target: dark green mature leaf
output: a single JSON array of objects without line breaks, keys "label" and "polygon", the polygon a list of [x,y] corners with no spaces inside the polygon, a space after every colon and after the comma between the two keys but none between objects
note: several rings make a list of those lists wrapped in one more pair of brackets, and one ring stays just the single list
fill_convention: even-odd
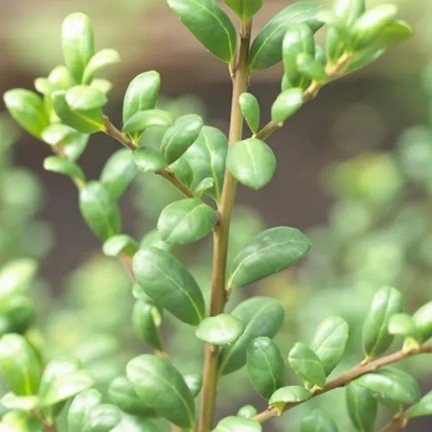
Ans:
[{"label": "dark green mature leaf", "polygon": [[231,373],[242,367],[246,362],[246,353],[250,342],[256,338],[262,336],[273,338],[282,325],[284,318],[284,308],[279,302],[271,298],[263,297],[254,297],[243,302],[232,311],[232,314],[243,322],[245,329],[241,336],[231,345],[222,348],[219,360],[219,370],[222,375]]},{"label": "dark green mature leaf", "polygon": [[332,417],[326,412],[321,409],[315,409],[303,418],[300,428],[300,432],[338,432],[337,426]]},{"label": "dark green mature leaf", "polygon": [[279,388],[285,384],[285,362],[279,349],[275,343],[269,337],[260,337],[253,340],[249,345],[247,351],[247,367],[249,378],[255,390],[263,397],[267,399]]},{"label": "dark green mature leaf", "polygon": [[236,47],[236,31],[231,21],[228,17],[214,0],[168,0],[168,4],[175,14],[180,18],[182,22],[201,44],[217,57],[227,63],[230,63],[234,58]]},{"label": "dark green mature leaf", "polygon": [[370,306],[368,313],[364,322],[363,331],[363,348],[367,356],[372,359],[383,353],[389,347],[393,340],[393,335],[389,335],[388,328],[389,320],[393,314],[401,312],[403,308],[403,297],[401,293],[395,289],[390,287],[383,287],[375,295]]},{"label": "dark green mature leaf", "polygon": [[432,302],[428,302],[428,303],[418,309],[413,316],[413,319],[424,341],[432,337]]},{"label": "dark green mature leaf", "polygon": [[408,413],[408,418],[412,419],[427,416],[431,416],[432,414],[432,393],[428,393],[430,394],[425,395],[421,400],[411,407]]},{"label": "dark green mature leaf", "polygon": [[157,227],[163,240],[170,244],[186,244],[195,242],[205,237],[210,234],[216,222],[216,212],[209,206],[200,200],[191,198],[176,201],[168,205],[161,213],[158,222]]},{"label": "dark green mature leaf", "polygon": [[102,183],[93,181],[88,183],[80,192],[80,210],[86,222],[95,235],[104,241],[113,236],[118,235],[121,231],[121,219],[119,209],[116,202],[113,199],[107,187]]},{"label": "dark green mature leaf", "polygon": [[272,395],[269,401],[269,406],[277,409],[279,413],[282,413],[284,408],[288,404],[302,402],[311,398],[312,396],[311,392],[305,388],[300,386],[287,386],[279,389]]},{"label": "dark green mature leaf", "polygon": [[205,318],[196,329],[195,334],[197,338],[206,343],[214,345],[229,345],[237,340],[244,330],[244,323],[234,316],[229,314],[219,314],[221,315]]},{"label": "dark green mature leaf", "polygon": [[172,115],[167,112],[159,109],[149,109],[151,110],[142,111],[138,112],[130,117],[124,124],[123,131],[127,133],[142,133],[147,129],[151,127],[158,126],[170,126],[173,121]]},{"label": "dark green mature leaf", "polygon": [[79,85],[73,87],[66,91],[65,98],[67,103],[71,110],[76,111],[86,111],[98,109],[103,107],[108,101],[108,100],[105,94],[99,90],[89,86]]},{"label": "dark green mature leaf", "polygon": [[113,49],[103,49],[94,55],[90,60],[84,72],[83,79],[84,84],[90,84],[92,81],[95,75],[104,69],[109,66],[120,62],[121,60],[119,53]]},{"label": "dark green mature leaf", "polygon": [[253,133],[257,133],[259,128],[260,120],[260,108],[259,103],[255,96],[250,93],[244,93],[240,96],[239,101],[242,113],[250,129]]},{"label": "dark green mature leaf", "polygon": [[262,428],[260,424],[254,420],[246,418],[233,416],[229,416],[221,420],[217,425],[213,432],[262,432]]},{"label": "dark green mature leaf", "polygon": [[363,432],[375,432],[375,425],[377,414],[378,402],[373,396],[372,392],[366,388],[353,383],[351,383],[346,390],[346,399],[348,411],[351,421],[358,431]]},{"label": "dark green mature leaf", "polygon": [[289,354],[288,361],[293,370],[308,383],[319,388],[323,388],[326,382],[326,376],[323,365],[317,355],[308,347],[303,343],[298,342],[294,345]]},{"label": "dark green mature leaf", "polygon": [[376,372],[364,375],[354,381],[358,385],[366,388],[383,398],[398,402],[405,404],[412,404],[416,402],[420,399],[420,391],[417,381],[410,375],[403,371],[391,368],[384,368]]},{"label": "dark green mature leaf", "polygon": [[311,345],[311,347],[323,364],[326,375],[330,374],[340,361],[344,353],[348,339],[349,333],[349,327],[347,322],[341,318],[337,317],[329,317],[322,322],[318,327]]},{"label": "dark green mature leaf", "polygon": [[138,243],[131,237],[127,235],[122,234],[120,235],[114,236],[105,241],[103,245],[103,253],[108,256],[113,256],[118,257],[122,255],[131,257],[138,251],[139,247]]},{"label": "dark green mature leaf", "polygon": [[194,114],[186,115],[179,118],[172,127],[167,130],[162,139],[161,146],[161,151],[169,165],[181,157],[187,150],[197,139],[203,126],[203,121],[201,117]]},{"label": "dark green mature leaf", "polygon": [[23,89],[14,89],[7,91],[4,95],[4,102],[11,115],[18,124],[35,137],[40,138],[44,129],[49,125],[49,120],[47,111],[41,98],[36,93]]},{"label": "dark green mature leaf", "polygon": [[178,426],[189,429],[193,428],[195,423],[194,406],[193,398],[180,372],[173,366],[167,362],[151,355],[142,355],[131,360],[128,364],[126,369],[128,377],[135,389],[139,397],[144,400],[146,404],[160,415]]},{"label": "dark green mature leaf", "polygon": [[272,106],[271,115],[272,121],[276,123],[283,123],[303,106],[303,91],[299,88],[292,88],[282,92],[277,98]]},{"label": "dark green mature leaf", "polygon": [[263,4],[263,0],[224,0],[227,5],[235,12],[240,19],[244,22],[251,18],[261,9]]},{"label": "dark green mature leaf", "polygon": [[286,32],[291,25],[303,23],[308,25],[315,33],[323,24],[317,17],[318,13],[322,10],[322,6],[313,3],[300,1],[289,6],[273,18],[260,32],[257,36],[252,45],[249,60],[249,65],[251,69],[265,69],[279,62],[282,58],[282,41]]},{"label": "dark green mature leaf", "polygon": [[204,316],[204,301],[202,293],[196,281],[180,261],[168,252],[155,248],[146,248],[140,250],[135,256],[133,260],[133,269],[139,285],[145,293],[159,306],[167,310],[183,322],[193,325],[199,324],[202,320]]},{"label": "dark green mature leaf", "polygon": [[163,157],[161,153],[157,150],[147,146],[143,146],[134,152],[134,161],[138,169],[139,170],[146,173],[149,172],[155,172],[162,169],[166,168],[166,162]]},{"label": "dark green mature leaf", "polygon": [[85,177],[83,172],[79,166],[73,162],[73,161],[56,156],[48,156],[44,161],[43,165],[45,170],[61,174],[83,181],[85,181]]},{"label": "dark green mature leaf", "polygon": [[155,320],[155,313],[157,313],[155,306],[142,300],[138,300],[134,305],[132,317],[133,328],[137,337],[157,350],[162,350]]},{"label": "dark green mature leaf", "polygon": [[231,265],[228,282],[228,289],[230,289],[250,284],[289,267],[301,258],[311,248],[311,243],[309,239],[297,229],[288,227],[275,227],[263,231],[254,238],[235,256]]},{"label": "dark green mature leaf", "polygon": [[199,373],[193,373],[185,375],[184,374],[184,379],[191,393],[194,398],[199,394],[202,388],[203,380],[203,376]]},{"label": "dark green mature leaf", "polygon": [[149,71],[141,74],[134,78],[129,85],[124,98],[123,107],[123,123],[125,123],[134,115],[139,112],[154,109],[158,98],[161,85],[161,78],[159,73],[155,71]]},{"label": "dark green mature leaf", "polygon": [[101,403],[102,397],[98,391],[94,389],[90,389],[81,393],[75,397],[69,409],[68,414],[68,432],[83,432],[85,424],[91,410],[95,407]]},{"label": "dark green mature leaf", "polygon": [[84,71],[94,54],[94,38],[92,25],[88,16],[82,13],[74,13],[67,16],[63,23],[62,34],[62,42],[64,59],[70,73],[74,79],[78,84],[82,82]]},{"label": "dark green mature leaf", "polygon": [[122,418],[122,414],[120,410],[113,405],[107,404],[101,404],[96,406],[90,411],[86,420],[84,428],[82,432],[109,432],[121,422]]}]

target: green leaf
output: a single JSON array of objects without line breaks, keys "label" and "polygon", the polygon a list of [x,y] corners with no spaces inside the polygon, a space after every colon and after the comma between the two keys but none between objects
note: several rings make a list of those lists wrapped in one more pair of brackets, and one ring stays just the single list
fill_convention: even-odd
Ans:
[{"label": "green leaf", "polygon": [[0,376],[6,388],[10,390],[18,396],[27,396],[36,394],[39,386],[41,375],[41,367],[39,358],[31,345],[27,342],[25,338],[17,334],[7,334],[0,339]]},{"label": "green leaf", "polygon": [[60,65],[54,68],[51,72],[48,77],[48,81],[54,86],[56,90],[66,90],[75,85],[74,80],[66,66]]},{"label": "green leaf", "polygon": [[428,303],[418,309],[413,316],[413,319],[417,328],[421,334],[424,341],[432,337],[432,302],[428,302]]},{"label": "green leaf", "polygon": [[247,349],[251,341],[260,336],[274,337],[282,325],[284,318],[284,309],[280,303],[272,298],[262,297],[254,297],[243,302],[234,309],[231,314],[238,318],[243,322],[245,329],[242,334],[232,345],[223,347],[221,350],[219,360],[219,370],[221,375],[232,373],[245,365]]},{"label": "green leaf", "polygon": [[122,414],[120,410],[116,407],[112,405],[108,404],[101,404],[96,406],[90,411],[86,420],[84,428],[82,432],[109,432],[121,422],[122,418]]},{"label": "green leaf", "polygon": [[403,313],[399,313],[391,316],[389,323],[388,330],[390,334],[394,335],[407,336],[411,336],[415,338],[415,339],[419,339],[418,330],[415,323],[414,319],[410,315]]},{"label": "green leaf", "polygon": [[184,428],[193,429],[195,422],[195,414],[193,398],[180,372],[173,366],[167,362],[151,355],[142,355],[131,360],[128,364],[126,369],[128,377],[135,389],[139,397],[143,399],[149,407],[153,409],[161,416],[178,426]]},{"label": "green leaf", "polygon": [[272,395],[269,401],[269,406],[277,409],[280,414],[283,412],[284,408],[287,404],[297,403],[305,401],[311,398],[312,396],[311,392],[303,387],[299,386],[287,386],[279,389]]},{"label": "green leaf", "polygon": [[104,69],[109,66],[120,62],[121,60],[119,53],[113,49],[103,49],[94,55],[90,60],[84,72],[83,81],[86,84],[90,84],[93,79],[95,75]]},{"label": "green leaf", "polygon": [[161,212],[157,225],[161,238],[169,244],[186,244],[195,242],[205,237],[210,234],[216,222],[216,212],[209,206],[200,200],[191,198],[177,201],[170,204]]},{"label": "green leaf", "polygon": [[346,399],[348,411],[351,420],[356,429],[361,432],[374,432],[377,415],[378,404],[371,391],[366,388],[353,383],[351,383],[346,390]]},{"label": "green leaf", "polygon": [[145,419],[135,416],[125,416],[124,414],[122,421],[110,432],[160,432],[160,430],[151,422]]},{"label": "green leaf", "polygon": [[411,407],[408,413],[408,418],[412,419],[427,416],[431,416],[432,414],[432,393],[428,393],[430,394],[425,395],[421,400]]},{"label": "green leaf", "polygon": [[405,404],[412,404],[416,402],[420,399],[420,392],[418,384],[412,376],[400,370],[389,368],[384,368],[376,372],[364,375],[354,381],[358,385],[366,388],[375,393],[381,397]]},{"label": "green leaf", "polygon": [[235,12],[240,19],[244,22],[251,18],[261,9],[263,4],[263,0],[224,0],[227,5]]},{"label": "green leaf", "polygon": [[240,95],[239,100],[241,111],[251,131],[256,134],[259,130],[260,118],[260,108],[259,103],[255,96],[250,93],[244,93]]},{"label": "green leaf", "polygon": [[97,109],[103,107],[108,101],[106,95],[100,91],[96,89],[89,86],[79,85],[71,88],[66,92],[65,97],[67,103],[70,109],[74,111],[88,111]]},{"label": "green leaf", "polygon": [[157,308],[153,305],[147,302],[141,300],[136,302],[133,309],[132,320],[133,328],[135,333],[138,338],[155,349],[161,351],[162,349],[156,326],[155,315],[157,312]]},{"label": "green leaf", "polygon": [[139,285],[146,294],[159,306],[167,310],[183,322],[193,325],[199,324],[202,320],[204,316],[204,301],[202,293],[196,281],[179,260],[169,253],[156,248],[147,248],[139,251],[135,256],[133,260],[133,269]]},{"label": "green leaf", "polygon": [[231,63],[234,58],[236,49],[236,31],[231,21],[228,17],[214,0],[168,0],[168,4],[174,13],[180,18],[182,22],[201,44],[213,54],[220,59],[227,63]]},{"label": "green leaf", "polygon": [[161,153],[157,150],[146,146],[144,146],[134,151],[134,161],[139,171],[146,172],[155,172],[162,169],[166,168],[166,163]]},{"label": "green leaf", "polygon": [[123,411],[128,414],[139,415],[145,417],[153,417],[156,415],[155,411],[148,407],[138,396],[132,384],[126,376],[117,376],[112,382],[109,387],[108,392],[110,400]]},{"label": "green leaf", "polygon": [[311,246],[311,242],[305,235],[295,228],[285,227],[275,227],[263,231],[251,240],[234,258],[231,265],[228,282],[228,290],[253,283],[273,274],[288,268],[305,255]]},{"label": "green leaf", "polygon": [[241,417],[230,416],[221,420],[217,425],[213,432],[262,432],[262,428],[260,424],[254,420]]},{"label": "green leaf", "polygon": [[85,181],[85,177],[83,172],[79,166],[73,162],[73,161],[56,156],[48,156],[44,161],[43,165],[45,170],[52,172],[61,174],[75,178],[80,180],[83,182]]},{"label": "green leaf", "polygon": [[254,406],[250,405],[246,405],[242,407],[241,407],[238,412],[237,414],[239,417],[248,418],[253,418],[256,414],[257,416],[258,412],[256,408]]},{"label": "green leaf", "polygon": [[249,345],[247,351],[247,367],[249,378],[254,388],[263,398],[268,399],[276,390],[284,385],[286,377],[285,370],[285,362],[279,349],[275,343],[269,337],[260,337],[253,340]]},{"label": "green leaf", "polygon": [[370,306],[363,325],[363,350],[370,360],[385,352],[393,340],[393,335],[388,333],[388,326],[390,318],[393,314],[401,312],[403,308],[403,297],[401,293],[395,289],[390,287],[383,287],[375,295]]},{"label": "green leaf", "polygon": [[135,177],[137,172],[134,160],[134,153],[127,149],[121,149],[112,154],[106,163],[102,171],[100,180],[106,187],[114,199],[117,199],[123,195],[128,187]]},{"label": "green leaf", "polygon": [[147,129],[151,127],[158,126],[167,126],[171,125],[173,121],[172,116],[168,112],[158,109],[149,109],[151,110],[142,111],[138,112],[130,117],[125,123],[123,127],[123,132],[128,133],[142,133]]},{"label": "green leaf", "polygon": [[4,414],[0,422],[0,428],[1,432],[40,432],[40,422],[35,418],[23,412],[13,411]]},{"label": "green leaf", "polygon": [[[1,405],[8,410],[16,410],[29,412],[29,413],[37,408],[39,403],[39,398],[36,396],[16,396],[13,392],[9,392],[3,396],[0,400]],[[1,427],[2,423],[0,423],[0,432],[2,432]]]},{"label": "green leaf", "polygon": [[198,373],[193,373],[185,375],[184,374],[184,379],[191,393],[194,398],[199,394],[202,388],[203,380],[202,375]]},{"label": "green leaf", "polygon": [[112,83],[109,81],[105,79],[95,79],[91,81],[90,87],[96,89],[100,91],[106,95],[111,91],[112,87]]},{"label": "green leaf", "polygon": [[204,193],[214,188],[215,182],[214,184],[214,179],[210,177],[207,177],[197,184],[193,191],[195,196],[201,197],[203,193]]},{"label": "green leaf", "polygon": [[66,102],[66,94],[62,91],[58,91],[53,94],[52,99],[52,103],[54,111],[62,121],[64,123],[82,133],[89,134],[103,130],[104,126],[102,120],[103,113],[101,109],[99,108],[87,111],[73,111]]},{"label": "green leaf", "polygon": [[68,432],[83,432],[85,424],[90,412],[93,408],[97,406],[101,403],[102,397],[98,391],[94,389],[89,389],[81,393],[74,398],[68,412],[68,417],[67,421],[68,425]]},{"label": "green leaf", "polygon": [[113,236],[120,234],[121,230],[121,218],[118,206],[110,194],[108,189],[103,183],[92,181],[87,184],[80,192],[80,209],[84,219],[94,234],[104,241]]},{"label": "green leaf", "polygon": [[194,114],[193,114],[180,117],[171,128],[166,131],[162,139],[161,146],[161,151],[169,165],[181,157],[187,150],[198,138],[203,126],[203,121],[201,117]]},{"label": "green leaf", "polygon": [[134,239],[127,235],[121,234],[112,237],[105,241],[103,245],[103,253],[108,256],[118,257],[124,255],[131,257],[138,251],[139,247],[138,243]]},{"label": "green leaf", "polygon": [[244,330],[244,323],[234,316],[229,314],[219,314],[221,315],[205,318],[196,329],[195,334],[198,339],[206,343],[214,345],[230,345],[238,339]]},{"label": "green leaf", "polygon": [[338,432],[337,426],[332,417],[326,412],[321,409],[315,409],[303,418],[300,428],[300,432]]},{"label": "green leaf", "polygon": [[322,10],[322,6],[313,3],[300,1],[289,6],[282,11],[277,15],[262,29],[253,42],[249,59],[249,65],[251,69],[265,69],[279,62],[282,58],[282,42],[286,32],[291,25],[305,23],[315,32],[324,24],[317,18],[318,13]]},{"label": "green leaf", "polygon": [[302,53],[297,56],[296,63],[297,68],[300,73],[305,76],[309,79],[314,81],[318,83],[325,83],[328,79],[324,66],[313,58],[313,57],[307,54]]},{"label": "green leaf", "polygon": [[84,71],[94,54],[94,38],[92,25],[88,16],[82,13],[74,13],[67,16],[63,23],[62,34],[62,39],[63,53],[66,65],[70,73],[76,82],[77,83],[81,83],[83,78]]},{"label": "green leaf", "polygon": [[4,303],[9,298],[13,296],[23,295],[28,295],[28,289],[36,274],[38,266],[36,262],[31,259],[22,258],[10,261],[0,268],[0,304]]},{"label": "green leaf", "polygon": [[123,107],[123,123],[125,123],[134,115],[139,112],[154,109],[159,95],[161,84],[161,78],[159,73],[155,71],[149,71],[141,74],[134,78],[129,85],[124,98]]},{"label": "green leaf", "polygon": [[308,383],[319,388],[323,388],[326,382],[326,376],[323,365],[318,357],[313,350],[312,350],[303,343],[298,342],[294,345],[289,354],[288,361],[293,370]]},{"label": "green leaf", "polygon": [[180,158],[168,167],[168,170],[172,172],[178,180],[188,186],[192,186],[193,178],[194,174],[190,165],[184,158]]},{"label": "green leaf", "polygon": [[374,39],[371,49],[375,50],[384,49],[389,47],[403,42],[410,39],[414,33],[412,27],[403,21],[395,21],[390,23],[382,29]]},{"label": "green leaf", "polygon": [[301,89],[297,88],[293,88],[284,91],[279,95],[272,106],[271,115],[272,121],[276,123],[283,123],[303,106],[303,93]]},{"label": "green leaf", "polygon": [[276,158],[270,147],[262,141],[254,138],[250,138],[243,141],[236,142],[228,151],[227,162],[227,168],[238,181],[244,185],[256,190],[262,188],[268,184],[272,178],[276,169]]},{"label": "green leaf", "polygon": [[318,327],[311,345],[311,347],[323,364],[326,375],[328,376],[339,363],[344,353],[348,339],[349,333],[349,327],[347,322],[341,318],[337,317],[329,317],[322,322]]},{"label": "green leaf", "polygon": [[366,12],[365,0],[335,0],[333,7],[333,11],[336,17],[340,18],[348,27],[354,24],[360,16],[362,16]]},{"label": "green leaf", "polygon": [[7,91],[4,95],[4,102],[11,115],[17,123],[29,133],[38,138],[41,138],[42,132],[49,124],[48,114],[41,98],[36,93],[23,89],[14,89]]}]

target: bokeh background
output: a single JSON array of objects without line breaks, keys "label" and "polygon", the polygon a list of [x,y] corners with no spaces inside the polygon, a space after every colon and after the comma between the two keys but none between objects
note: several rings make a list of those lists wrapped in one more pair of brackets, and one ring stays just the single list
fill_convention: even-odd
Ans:
[{"label": "bokeh background", "polygon": [[[331,314],[340,314],[352,324],[353,341],[344,367],[359,359],[359,324],[373,292],[381,286],[391,284],[408,293],[410,311],[432,297],[432,132],[430,128],[432,93],[432,26],[432,2],[428,0],[393,0],[400,6],[401,16],[415,26],[415,38],[393,49],[375,64],[324,89],[317,100],[310,103],[270,140],[278,159],[278,171],[269,187],[258,193],[240,187],[237,201],[241,204],[234,227],[234,239],[239,245],[264,226],[290,225],[310,233],[315,245],[308,259],[294,270],[278,276],[255,288],[262,293],[277,296],[287,307],[287,326],[279,339],[286,353],[297,337],[309,337],[319,320]],[[58,352],[76,351],[99,375],[101,383],[108,380],[116,370],[109,361],[104,369],[102,358],[114,358],[120,370],[128,353],[141,350],[128,325],[131,303],[128,282],[115,263],[99,255],[100,246],[80,219],[75,188],[66,178],[42,171],[43,159],[50,154],[48,147],[3,125],[0,185],[0,262],[22,256],[36,256],[40,262],[40,279],[34,292],[45,319],[41,327]],[[119,123],[122,97],[130,80],[140,72],[156,68],[163,77],[163,96],[175,112],[201,111],[208,123],[227,131],[231,88],[227,70],[200,47],[169,11],[164,0],[1,0],[0,5],[0,94],[12,87],[32,88],[34,77],[47,75],[54,65],[61,63],[60,34],[61,21],[67,13],[80,10],[90,15],[95,26],[97,48],[112,47],[121,52],[122,62],[109,77],[114,83],[108,112],[114,123]],[[136,182],[122,203],[125,231],[141,234],[153,227],[158,208],[172,196],[156,180],[147,178]],[[96,136],[80,161],[88,177],[97,177],[107,158],[119,147],[105,136]],[[254,76],[251,91],[260,99],[265,118],[278,92],[281,70],[277,66]],[[223,384],[225,394],[221,413],[238,406],[252,393],[244,376],[239,376],[239,386],[229,377]],[[201,243],[196,250],[181,250],[205,285],[208,278],[208,243]],[[185,357],[202,349],[190,342],[191,336],[183,327],[170,338],[169,347]],[[432,386],[431,363],[419,360],[405,365],[419,375],[424,392]],[[258,29],[276,12],[291,2],[286,0],[267,0],[265,9],[255,21]],[[302,414],[300,410],[267,430],[293,430]],[[337,417],[343,410],[339,393],[323,402]],[[411,431],[430,430],[432,422],[427,420],[411,426]],[[342,431],[352,430],[342,413],[340,424]],[[193,364],[181,366],[193,370]],[[370,6],[381,1],[369,0]]]}]

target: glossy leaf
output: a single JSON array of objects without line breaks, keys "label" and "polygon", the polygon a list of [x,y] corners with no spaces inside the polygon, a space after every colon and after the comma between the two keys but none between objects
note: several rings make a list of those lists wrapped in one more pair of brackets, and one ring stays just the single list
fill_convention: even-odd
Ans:
[{"label": "glossy leaf", "polygon": [[413,320],[422,337],[424,341],[432,337],[432,302],[428,302],[428,303],[418,309],[413,316]]},{"label": "glossy leaf", "polygon": [[160,429],[151,422],[145,419],[136,416],[124,415],[122,421],[110,432],[160,432]]},{"label": "glossy leaf", "polygon": [[101,404],[96,406],[90,411],[86,420],[84,428],[82,432],[109,432],[121,422],[122,418],[122,414],[120,410],[113,405],[107,404]]},{"label": "glossy leaf", "polygon": [[60,65],[55,67],[50,73],[48,77],[49,83],[53,85],[56,90],[67,90],[75,84],[74,80],[69,71],[67,67],[63,65]]},{"label": "glossy leaf", "polygon": [[88,135],[80,133],[71,127],[60,123],[52,124],[42,131],[42,139],[51,146],[55,146],[59,148],[67,159],[74,161],[77,160],[85,149],[88,139]]},{"label": "glossy leaf", "polygon": [[84,181],[85,181],[84,173],[82,172],[81,168],[72,161],[56,156],[48,156],[44,161],[43,165],[45,170],[61,174]]},{"label": "glossy leaf", "polygon": [[401,43],[411,38],[414,33],[412,27],[405,22],[400,20],[389,23],[383,28],[374,39],[370,49],[379,50],[385,49],[393,45]]},{"label": "glossy leaf", "polygon": [[414,338],[418,339],[418,331],[414,319],[410,315],[402,313],[392,315],[390,319],[388,329],[389,333],[393,335],[408,336],[414,337]]},{"label": "glossy leaf", "polygon": [[133,260],[133,269],[139,285],[146,294],[159,306],[167,310],[183,322],[193,325],[199,324],[202,320],[204,316],[204,301],[202,293],[196,281],[179,260],[169,253],[156,248],[146,248],[139,251],[135,256]]},{"label": "glossy leaf", "polygon": [[190,429],[194,427],[195,419],[195,414],[193,398],[180,372],[173,366],[167,362],[151,355],[142,355],[131,360],[126,367],[127,375],[139,397],[143,399],[148,406],[153,409],[161,416],[180,427]]},{"label": "glossy leaf", "polygon": [[303,418],[300,428],[300,432],[338,432],[337,426],[332,417],[326,412],[321,409],[315,409]]},{"label": "glossy leaf", "polygon": [[301,89],[295,88],[283,91],[277,98],[272,106],[271,117],[273,122],[278,123],[283,123],[303,106],[303,93]]},{"label": "glossy leaf", "polygon": [[210,234],[216,222],[216,212],[209,206],[200,200],[191,198],[176,201],[168,205],[161,213],[158,222],[157,227],[163,240],[169,244],[186,244],[195,242],[205,237]]},{"label": "glossy leaf", "polygon": [[259,423],[252,419],[248,419],[243,417],[230,416],[221,420],[217,425],[213,432],[262,432],[262,428]]},{"label": "glossy leaf", "polygon": [[374,432],[377,415],[378,404],[371,391],[366,388],[353,383],[351,383],[346,390],[346,399],[348,411],[351,421],[357,430],[361,432]]},{"label": "glossy leaf", "polygon": [[311,398],[312,395],[310,391],[303,387],[299,386],[287,386],[279,389],[272,395],[269,401],[269,406],[273,407],[277,409],[279,413],[282,413],[284,408],[287,404],[303,402]]},{"label": "glossy leaf", "polygon": [[76,111],[85,111],[94,110],[103,107],[108,101],[104,93],[96,89],[89,86],[79,85],[71,88],[66,92],[65,97],[67,103],[71,110]]},{"label": "glossy leaf", "polygon": [[303,75],[309,79],[314,81],[318,83],[325,83],[328,79],[324,66],[313,58],[313,57],[307,54],[299,54],[296,59],[296,65],[299,72]]},{"label": "glossy leaf", "polygon": [[336,17],[340,18],[348,26],[350,26],[356,22],[364,13],[366,11],[365,0],[335,0],[333,7],[333,11]]},{"label": "glossy leaf", "polygon": [[401,312],[403,308],[403,297],[401,293],[395,289],[390,287],[383,287],[375,295],[373,299],[363,325],[363,348],[366,354],[370,358],[375,358],[387,350],[393,340],[393,336],[388,333],[388,326],[390,318],[393,314]]},{"label": "glossy leaf", "polygon": [[311,345],[311,347],[323,364],[326,375],[329,375],[339,363],[344,353],[348,339],[349,333],[349,327],[346,321],[338,317],[331,317],[324,320],[318,327]]},{"label": "glossy leaf", "polygon": [[191,393],[194,398],[199,394],[202,388],[203,380],[202,375],[198,373],[193,373],[185,375],[184,374],[184,379]]},{"label": "glossy leaf", "polygon": [[252,17],[261,9],[263,4],[263,0],[224,0],[227,5],[232,9],[243,22],[245,22]]},{"label": "glossy leaf", "polygon": [[169,166],[169,170],[173,173],[178,180],[189,187],[191,187],[193,182],[193,178],[194,174],[190,165],[188,161],[183,158],[180,158],[173,163]]},{"label": "glossy leaf", "polygon": [[306,24],[315,32],[322,26],[322,22],[317,18],[318,13],[322,10],[321,6],[313,3],[300,1],[289,6],[282,11],[277,15],[262,29],[253,42],[249,59],[249,64],[251,69],[265,69],[279,62],[282,58],[282,41],[288,28],[293,25],[302,23]]},{"label": "glossy leaf", "polygon": [[113,49],[103,49],[95,54],[90,60],[85,69],[83,76],[83,82],[86,84],[90,84],[95,75],[104,69],[109,66],[120,62],[121,60],[119,53]]},{"label": "glossy leaf", "polygon": [[245,328],[242,334],[232,345],[223,347],[221,350],[219,361],[219,370],[222,375],[231,373],[242,367],[246,362],[246,357],[247,349],[251,341],[261,336],[273,338],[282,325],[284,318],[284,310],[281,304],[273,299],[265,297],[254,297],[243,302],[232,311],[233,315],[242,321]]},{"label": "glossy leaf", "polygon": [[150,110],[142,111],[138,112],[130,117],[125,123],[123,127],[123,131],[127,133],[140,133],[151,127],[158,126],[167,126],[171,125],[173,120],[171,115],[167,112],[159,109],[152,109]]},{"label": "glossy leaf", "polygon": [[132,257],[139,249],[139,245],[134,239],[127,235],[122,234],[122,235],[113,236],[104,242],[103,247],[103,253],[108,256],[118,257],[123,255],[124,256]]},{"label": "glossy leaf", "polygon": [[134,161],[139,171],[146,172],[155,172],[165,168],[167,164],[162,155],[159,151],[150,147],[143,146],[134,152]]},{"label": "glossy leaf", "polygon": [[285,362],[279,349],[275,343],[269,337],[260,337],[253,340],[249,345],[247,351],[247,367],[249,378],[254,388],[263,398],[268,399],[279,388],[285,385]]},{"label": "glossy leaf", "polygon": [[228,285],[228,289],[247,285],[290,267],[303,256],[304,256],[311,246],[310,240],[303,234],[295,228],[285,227],[275,227],[263,231],[254,238],[234,257],[229,274]]},{"label": "glossy leaf", "polygon": [[408,413],[408,418],[412,419],[421,417],[430,416],[432,415],[432,393],[428,393],[430,394],[425,395],[421,400],[411,407]]},{"label": "glossy leaf", "polygon": [[90,412],[93,408],[97,406],[101,403],[102,397],[98,391],[94,389],[90,389],[81,393],[74,398],[68,412],[68,417],[67,421],[68,425],[68,432],[83,432],[85,424]]},{"label": "glossy leaf", "polygon": [[260,108],[259,103],[255,96],[250,93],[244,93],[240,96],[239,101],[242,113],[250,129],[253,133],[257,133],[259,128],[260,120]]},{"label": "glossy leaf", "polygon": [[219,314],[221,315],[205,318],[196,329],[195,334],[197,338],[206,343],[214,345],[229,345],[237,340],[244,330],[244,323],[233,315],[225,314]]},{"label": "glossy leaf", "polygon": [[231,21],[228,17],[214,0],[168,0],[168,3],[173,12],[180,18],[182,22],[201,44],[213,54],[220,59],[229,64],[234,58],[236,47],[236,31]]},{"label": "glossy leaf", "polygon": [[80,210],[87,224],[97,237],[104,241],[113,236],[120,234],[121,230],[121,219],[119,209],[116,203],[113,199],[107,187],[103,183],[93,181],[88,183],[80,192]]},{"label": "glossy leaf", "polygon": [[145,301],[137,301],[134,306],[132,317],[133,328],[137,337],[155,349],[162,350],[155,320],[155,306]]},{"label": "glossy leaf", "polygon": [[250,405],[246,405],[242,407],[241,407],[238,412],[237,414],[239,417],[248,418],[253,418],[256,414],[257,416],[258,412],[256,408],[254,406]]}]

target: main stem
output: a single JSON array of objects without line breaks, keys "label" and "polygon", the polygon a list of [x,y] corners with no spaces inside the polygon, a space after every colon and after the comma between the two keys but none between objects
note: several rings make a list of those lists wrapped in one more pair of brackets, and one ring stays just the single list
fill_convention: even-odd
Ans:
[{"label": "main stem", "polygon": [[[236,181],[230,173],[226,170],[221,198],[218,208],[219,219],[214,231],[213,240],[213,258],[211,292],[210,316],[215,316],[223,313],[227,297],[225,285],[230,226],[236,191]],[[248,68],[248,60],[251,36],[252,20],[242,26],[240,34],[240,47],[237,64],[232,73],[233,85],[229,139],[228,145],[231,146],[236,142],[241,140],[243,135],[243,118],[240,107],[239,98],[241,94],[247,91],[249,79]],[[218,376],[218,350],[216,346],[206,344],[203,373],[203,384],[201,406],[199,420],[198,432],[209,432],[212,427],[214,417]]]}]

